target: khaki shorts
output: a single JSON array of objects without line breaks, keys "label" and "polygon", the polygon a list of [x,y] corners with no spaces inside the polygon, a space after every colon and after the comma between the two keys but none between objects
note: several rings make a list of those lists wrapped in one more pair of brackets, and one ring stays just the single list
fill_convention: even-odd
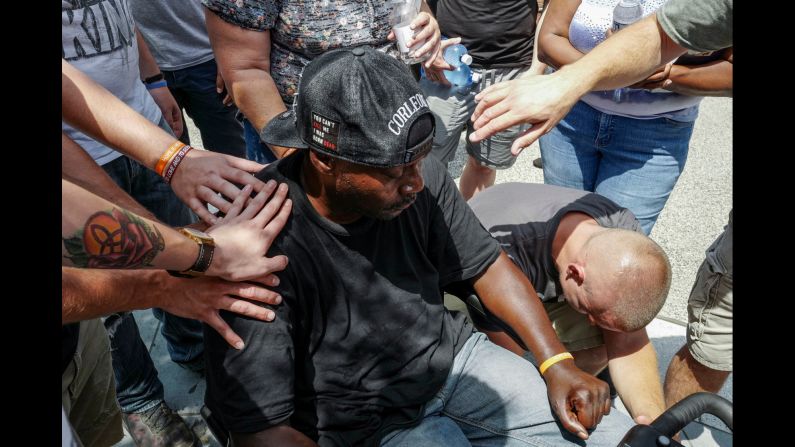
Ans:
[{"label": "khaki shorts", "polygon": [[574,352],[601,346],[604,344],[601,328],[591,325],[586,315],[578,312],[565,302],[556,302],[552,303],[544,303],[545,309],[560,340],[569,352]]},{"label": "khaki shorts", "polygon": [[[555,302],[553,303],[544,303],[544,307],[560,340],[568,351],[573,352],[600,346],[604,344],[601,328],[591,325],[586,315],[577,312],[565,302]],[[464,311],[479,330],[486,331],[504,331],[498,325],[480,318],[475,312],[470,312],[466,305],[460,299],[445,293],[445,305],[448,309]]]},{"label": "khaki shorts", "polygon": [[62,404],[75,433],[79,437],[78,444],[93,447],[113,446],[123,438],[121,412],[116,400],[115,386],[108,335],[99,318],[80,322],[78,343],[75,354],[62,376]]},{"label": "khaki shorts", "polygon": [[723,371],[733,371],[733,345],[732,341],[733,327],[733,217],[731,213],[729,223],[724,231],[708,249],[706,253],[706,258],[700,267],[688,301],[688,317],[687,346],[692,356],[700,363],[712,369]]}]

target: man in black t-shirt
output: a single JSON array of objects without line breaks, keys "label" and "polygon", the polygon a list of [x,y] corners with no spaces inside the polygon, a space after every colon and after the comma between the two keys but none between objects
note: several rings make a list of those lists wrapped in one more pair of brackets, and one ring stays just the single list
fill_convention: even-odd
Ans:
[{"label": "man in black t-shirt", "polygon": [[[405,65],[366,46],[333,50],[313,60],[303,72],[294,109],[273,119],[263,132],[265,143],[304,149],[267,167],[256,176],[288,183],[294,214],[273,244],[269,255],[286,254],[290,260],[276,289],[284,297],[273,323],[265,324],[230,314],[221,315],[246,342],[244,351],[231,350],[213,331],[205,331],[208,358],[206,404],[238,445],[462,445],[475,438],[499,446],[537,438],[555,445],[574,445],[587,437],[589,445],[615,445],[632,422],[618,411],[606,416],[611,400],[605,383],[578,369],[559,342],[531,286],[477,220],[441,164],[426,156],[432,145],[434,122],[425,100]],[[441,289],[455,282],[471,283],[487,307],[513,327],[538,358],[547,359],[542,375],[525,360],[489,342],[460,314],[444,309]]]},{"label": "man in black t-shirt", "polygon": [[[607,367],[622,400],[633,417],[647,423],[659,416],[665,408],[655,351],[648,338],[645,328],[665,303],[671,279],[670,263],[663,249],[644,234],[637,219],[629,210],[598,194],[550,185],[522,183],[504,183],[491,188],[469,201],[470,206],[483,225],[499,242],[509,257],[532,283],[545,308],[560,339],[574,355],[577,366],[595,375]],[[479,318],[477,313],[470,312],[478,329],[486,331],[492,341],[520,355],[526,351],[497,326]]]}]

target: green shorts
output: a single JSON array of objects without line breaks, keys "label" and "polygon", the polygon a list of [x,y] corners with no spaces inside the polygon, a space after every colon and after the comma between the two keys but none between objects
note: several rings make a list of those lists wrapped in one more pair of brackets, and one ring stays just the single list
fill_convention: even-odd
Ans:
[{"label": "green shorts", "polygon": [[113,372],[108,335],[99,318],[80,322],[78,343],[75,354],[62,376],[62,404],[70,423],[79,438],[78,442],[85,446],[112,446],[123,438],[121,412],[116,400],[115,383]]},{"label": "green shorts", "polygon": [[[565,302],[554,302],[552,303],[543,303],[545,309],[560,340],[568,351],[573,352],[600,346],[604,344],[601,328],[591,325],[586,315],[577,312]],[[471,320],[480,331],[504,331],[499,326],[482,318],[475,311],[469,311],[468,306],[452,295],[445,294],[445,304],[449,310],[461,310],[467,313]]]}]

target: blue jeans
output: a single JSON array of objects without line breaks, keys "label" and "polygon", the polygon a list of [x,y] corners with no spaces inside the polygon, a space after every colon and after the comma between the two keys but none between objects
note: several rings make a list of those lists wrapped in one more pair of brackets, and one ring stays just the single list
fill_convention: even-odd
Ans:
[{"label": "blue jeans", "polygon": [[248,159],[263,164],[267,164],[276,160],[276,157],[267,145],[260,140],[259,134],[253,125],[240,113],[239,118],[242,122],[244,127],[244,134],[246,145],[246,155]]},{"label": "blue jeans", "polygon": [[[246,158],[246,145],[243,135],[243,129],[241,124],[235,117],[238,109],[234,106],[223,106],[222,97],[216,91],[217,66],[215,60],[211,60],[188,68],[171,71],[162,71],[166,80],[170,91],[179,105],[190,117],[199,129],[205,149],[242,158]],[[180,139],[184,144],[190,144],[189,134],[186,127]]]},{"label": "blue jeans", "polygon": [[556,127],[540,138],[540,149],[542,157],[545,183],[595,192],[600,194],[629,209],[639,220],[645,233],[649,235],[685,165],[690,140],[695,122],[680,122],[665,118],[643,120],[602,113],[580,100]]},{"label": "blue jeans", "polygon": [[[110,315],[103,321],[110,337],[117,398],[123,413],[139,413],[155,406],[163,400],[163,387],[148,351],[140,336],[136,322],[129,311]],[[128,157],[123,156],[101,166],[119,186],[164,222],[173,226],[187,225],[195,221],[196,217],[188,207],[181,202],[160,176]],[[168,314],[157,309],[153,313],[162,321],[161,332],[167,342],[167,346],[171,359],[177,362],[189,362],[203,355],[202,325],[199,321],[187,319]]]},{"label": "blue jeans", "polygon": [[[454,359],[453,366],[442,389],[426,404],[420,424],[411,428],[394,430],[382,439],[381,447],[445,446],[542,446],[587,445],[558,424],[550,408],[545,383],[536,368],[528,361],[490,342],[483,333],[475,332],[466,342]],[[626,414],[614,410],[603,418],[597,428],[589,433],[588,446],[615,447],[634,424]]]}]

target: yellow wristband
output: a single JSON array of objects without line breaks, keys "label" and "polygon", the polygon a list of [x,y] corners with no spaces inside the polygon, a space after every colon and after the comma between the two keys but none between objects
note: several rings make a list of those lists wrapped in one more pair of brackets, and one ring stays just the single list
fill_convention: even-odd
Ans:
[{"label": "yellow wristband", "polygon": [[566,359],[572,359],[574,358],[572,354],[568,352],[564,352],[553,356],[549,358],[542,363],[539,368],[541,374],[543,375],[548,369],[550,367],[556,363]]},{"label": "yellow wristband", "polygon": [[155,167],[155,171],[158,175],[163,176],[165,168],[168,163],[177,153],[181,148],[185,146],[182,142],[176,141],[162,154]]}]

